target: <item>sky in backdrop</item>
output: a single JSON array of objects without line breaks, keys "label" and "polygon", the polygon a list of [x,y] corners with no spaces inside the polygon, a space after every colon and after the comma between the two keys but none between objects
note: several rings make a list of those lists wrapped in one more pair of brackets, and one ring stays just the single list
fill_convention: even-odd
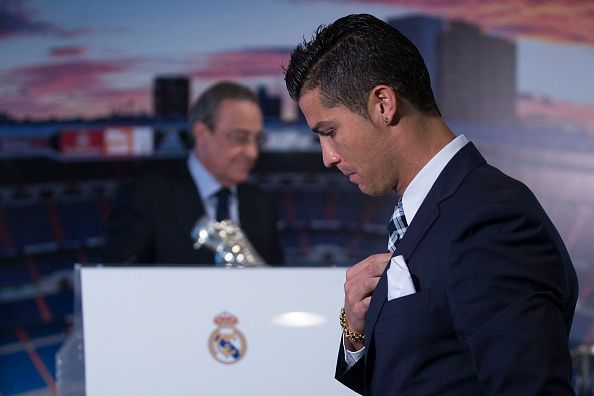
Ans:
[{"label": "sky in backdrop", "polygon": [[0,0],[0,112],[16,118],[93,117],[118,113],[151,113],[151,86],[156,75],[182,74],[192,78],[192,97],[213,81],[223,78],[241,80],[251,85],[266,84],[273,93],[285,95],[281,65],[287,65],[290,50],[305,37],[310,37],[317,27],[350,13],[370,13],[382,19],[418,14],[468,21],[479,26],[486,33],[509,38],[517,43],[518,68],[517,72],[518,108],[520,115],[544,115],[578,122],[594,134],[594,0],[541,1],[537,0],[384,0],[350,1],[328,0],[221,0],[215,1],[193,0]]}]

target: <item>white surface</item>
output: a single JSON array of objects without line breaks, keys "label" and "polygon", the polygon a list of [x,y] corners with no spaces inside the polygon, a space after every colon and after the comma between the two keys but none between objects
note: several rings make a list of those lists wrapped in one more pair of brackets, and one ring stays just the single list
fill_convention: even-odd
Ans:
[{"label": "white surface", "polygon": [[[354,393],[333,379],[340,338],[338,312],[343,303],[343,289],[345,269],[312,269],[286,268],[282,269],[166,268],[83,268],[81,272],[85,347],[86,390],[88,396],[111,395],[350,395]],[[208,339],[217,326],[212,320],[224,310],[238,317],[236,328],[244,334],[247,341],[247,351],[243,359],[233,364],[221,364],[209,354]],[[280,316],[289,312],[307,312],[317,319],[308,327],[278,325]],[[292,314],[293,320],[304,315]]]}]

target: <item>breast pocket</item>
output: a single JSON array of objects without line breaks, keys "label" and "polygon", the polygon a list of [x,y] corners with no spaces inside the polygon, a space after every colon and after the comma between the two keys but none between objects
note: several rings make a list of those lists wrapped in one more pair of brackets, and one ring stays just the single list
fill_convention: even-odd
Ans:
[{"label": "breast pocket", "polygon": [[430,305],[430,290],[426,289],[412,294],[385,302],[379,317],[379,321],[386,320],[399,316],[411,314],[416,312],[419,313],[428,312]]}]

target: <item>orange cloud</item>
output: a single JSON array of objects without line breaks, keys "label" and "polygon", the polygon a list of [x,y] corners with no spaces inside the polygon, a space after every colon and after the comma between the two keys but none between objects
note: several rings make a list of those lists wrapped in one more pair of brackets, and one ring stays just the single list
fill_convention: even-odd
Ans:
[{"label": "orange cloud", "polygon": [[107,117],[113,114],[150,114],[150,88],[137,88],[135,89],[107,89],[86,94],[73,95],[68,99],[57,97],[49,97],[44,100],[37,100],[33,101],[22,98],[8,98],[0,99],[0,113],[7,111],[12,118],[19,119],[44,120],[51,118],[70,118],[74,117],[91,118]]},{"label": "orange cloud", "polygon": [[150,104],[150,88],[119,89],[112,87],[106,80],[110,75],[129,71],[136,62],[130,61],[81,61],[45,64],[18,68],[0,74],[0,79],[5,82],[2,87],[0,98],[0,112],[5,112],[16,118],[30,118],[37,119],[56,117],[109,115],[115,110],[126,112],[147,112]]},{"label": "orange cloud", "polygon": [[50,49],[50,55],[54,57],[62,57],[79,56],[83,55],[86,51],[86,48],[82,47],[70,46],[66,47],[55,47]]},{"label": "orange cloud", "polygon": [[559,42],[594,45],[594,2],[590,0],[460,0],[453,1],[443,0],[350,0],[349,2],[368,3],[401,6],[431,15],[466,21],[477,25],[487,32],[495,32],[511,38],[520,36]]},{"label": "orange cloud", "polygon": [[69,62],[45,64],[21,67],[3,73],[3,81],[19,85],[20,94],[34,98],[41,99],[47,95],[58,94],[67,94],[79,90],[91,90],[101,86],[105,75],[125,71],[131,66],[123,62],[95,61],[82,60]]},{"label": "orange cloud", "polygon": [[206,79],[241,78],[246,77],[283,77],[283,71],[282,66],[288,64],[290,53],[290,49],[247,49],[233,51],[221,52],[209,55],[204,65],[190,72],[191,77]]},{"label": "orange cloud", "polygon": [[[113,76],[120,77],[147,61],[140,59],[109,61],[96,61],[65,57],[83,53],[85,48],[71,47],[58,48],[52,52],[55,56],[64,57],[67,61],[22,67],[0,73],[0,80],[4,82],[0,87],[0,111],[20,119],[27,117],[35,119],[42,119],[50,117],[69,117],[74,116],[93,117],[110,114],[115,110],[127,113],[149,113],[151,106],[151,86],[129,89],[117,89],[108,79]],[[238,79],[249,77],[283,77],[282,65],[288,64],[290,49],[247,49],[202,55],[196,59],[196,64],[203,64],[183,74],[191,78],[210,80],[227,78]]]},{"label": "orange cloud", "polygon": [[586,131],[594,136],[594,105],[582,104],[559,100],[554,101],[546,98],[524,96],[518,98],[517,106],[518,116],[527,123],[532,124],[538,124],[546,126],[560,126],[566,129],[581,131]]}]

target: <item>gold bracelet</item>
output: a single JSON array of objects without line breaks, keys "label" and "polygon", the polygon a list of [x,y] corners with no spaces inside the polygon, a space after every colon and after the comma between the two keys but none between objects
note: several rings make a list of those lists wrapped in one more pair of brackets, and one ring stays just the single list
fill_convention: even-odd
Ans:
[{"label": "gold bracelet", "polygon": [[349,329],[348,323],[345,310],[342,306],[340,313],[339,319],[343,334],[352,341],[355,342],[364,342],[365,338],[365,335],[363,334],[356,333]]}]

